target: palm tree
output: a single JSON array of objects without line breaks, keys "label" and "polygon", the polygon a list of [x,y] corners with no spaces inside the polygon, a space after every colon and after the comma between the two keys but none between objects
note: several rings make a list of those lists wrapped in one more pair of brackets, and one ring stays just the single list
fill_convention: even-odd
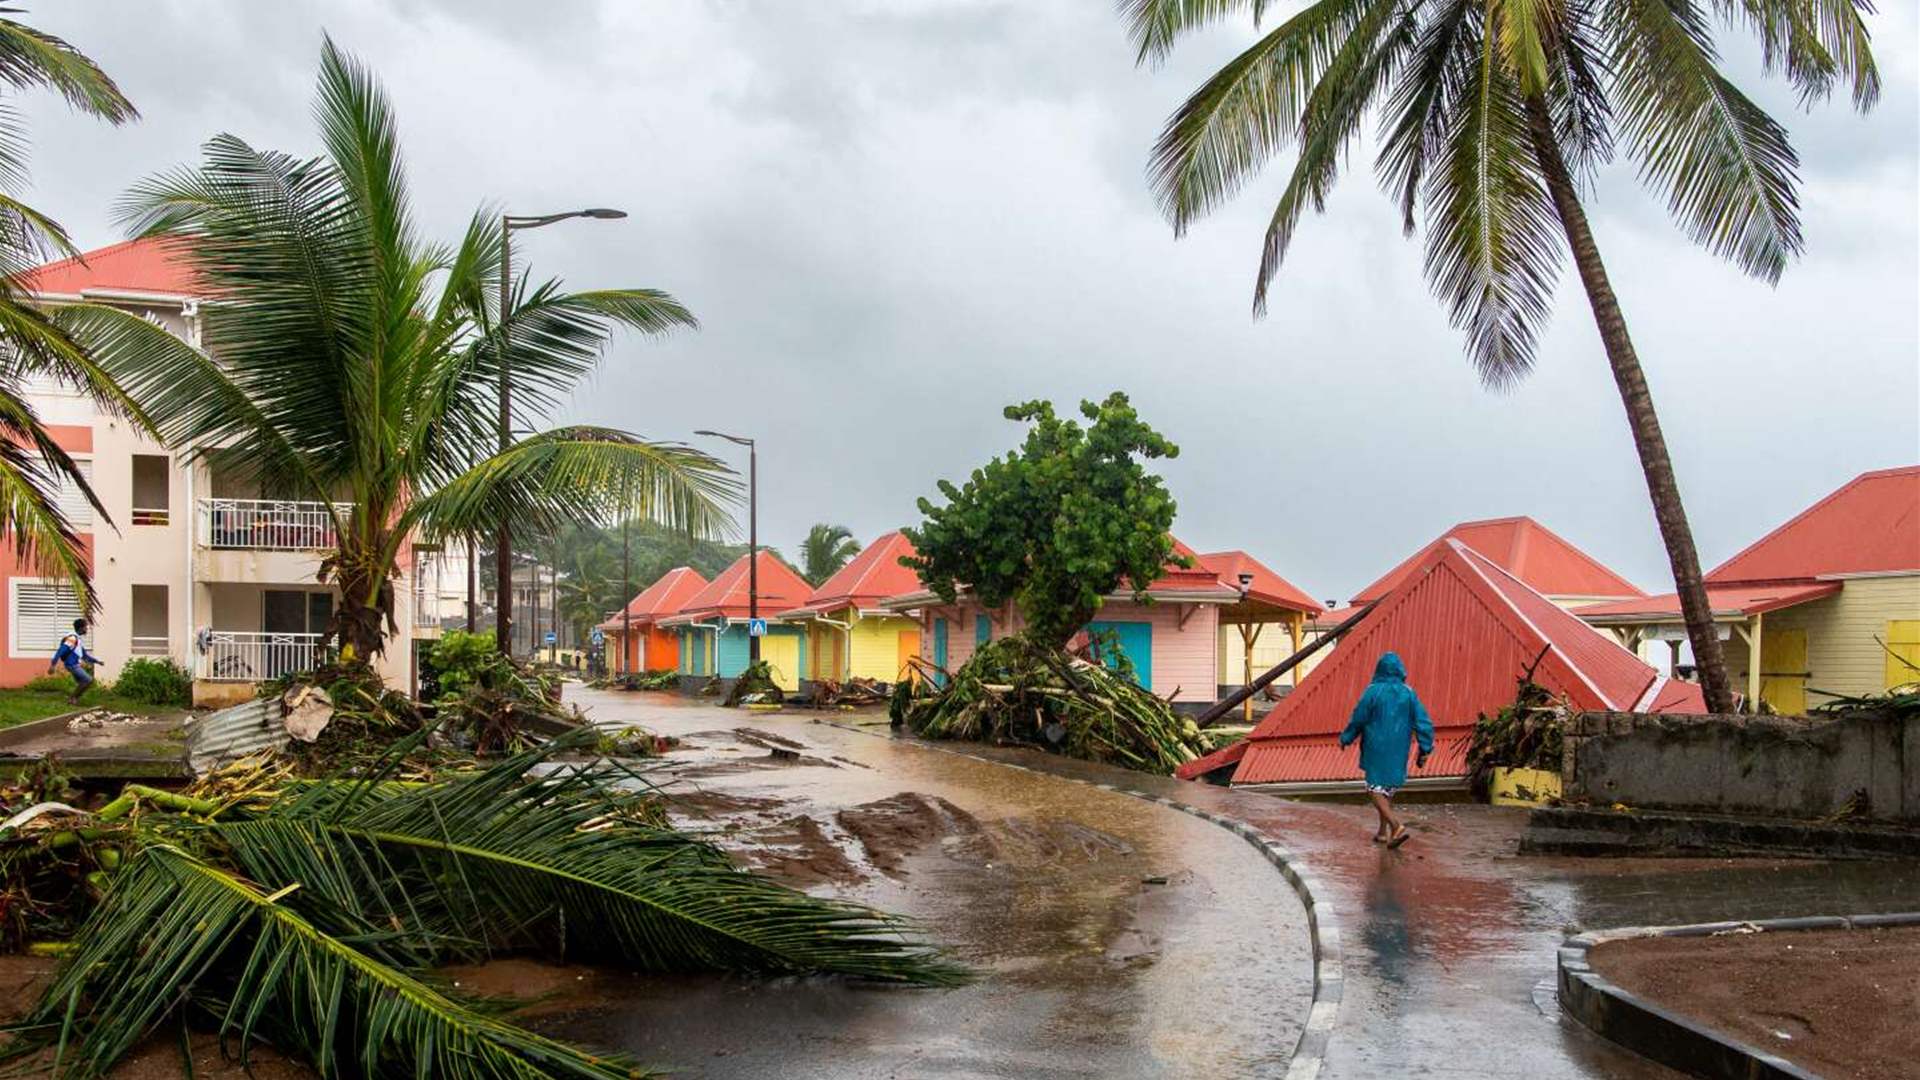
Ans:
[{"label": "palm tree", "polygon": [[[1860,0],[1488,0],[1317,0],[1267,33],[1194,92],[1169,120],[1151,156],[1154,189],[1177,233],[1228,198],[1276,151],[1295,143],[1299,155],[1268,226],[1253,299],[1258,315],[1305,207],[1320,208],[1368,114],[1380,115],[1378,175],[1396,201],[1408,234],[1425,218],[1427,278],[1467,336],[1469,354],[1486,384],[1501,388],[1529,373],[1564,251],[1569,249],[1590,303],[1633,434],[1710,709],[1730,711],[1731,696],[1689,526],[1650,392],[1582,205],[1581,194],[1620,138],[1644,181],[1666,196],[1671,211],[1693,239],[1771,283],[1803,246],[1797,214],[1797,159],[1784,129],[1721,74],[1713,34],[1716,18],[1757,35],[1770,70],[1780,70],[1806,101],[1825,98],[1843,79],[1861,111],[1876,101],[1879,85]],[[1235,11],[1249,11],[1258,24],[1268,0],[1125,0],[1140,62],[1161,59],[1180,36]]]},{"label": "palm tree", "polygon": [[846,526],[826,523],[819,523],[812,526],[803,543],[801,553],[803,576],[817,587],[846,565],[862,549]]},{"label": "palm tree", "polygon": [[[106,407],[143,423],[145,419],[95,363],[85,348],[42,310],[27,303],[21,279],[33,266],[50,259],[78,255],[61,225],[5,192],[25,184],[27,146],[16,112],[0,103],[0,524],[22,562],[67,581],[84,607],[93,606],[87,553],[57,503],[59,486],[70,485],[86,497],[103,520],[111,522],[76,463],[54,440],[26,401],[24,385],[29,378],[53,378],[87,392]],[[117,125],[138,117],[134,107],[99,67],[63,40],[0,15],[0,81],[15,89],[44,88],[59,94],[73,108]]]},{"label": "palm tree", "polygon": [[565,522],[604,520],[621,508],[702,535],[730,526],[723,505],[737,497],[737,479],[708,454],[606,428],[570,427],[522,436],[504,451],[496,449],[496,401],[504,340],[516,416],[545,415],[597,361],[614,323],[655,335],[696,322],[669,294],[643,288],[565,293],[556,282],[517,281],[504,320],[489,305],[501,267],[502,235],[497,214],[479,212],[453,247],[426,245],[415,230],[393,114],[372,75],[328,41],[323,50],[316,115],[327,154],[307,161],[218,134],[205,145],[205,164],[153,177],[131,190],[122,212],[138,234],[179,237],[213,300],[203,308],[204,353],[128,314],[97,305],[74,305],[61,313],[151,416],[168,443],[194,455],[220,445],[266,488],[352,509],[332,512],[335,541],[319,572],[341,592],[332,630],[345,657],[377,654],[394,626],[396,566],[409,540],[488,535],[500,525],[546,535]]}]

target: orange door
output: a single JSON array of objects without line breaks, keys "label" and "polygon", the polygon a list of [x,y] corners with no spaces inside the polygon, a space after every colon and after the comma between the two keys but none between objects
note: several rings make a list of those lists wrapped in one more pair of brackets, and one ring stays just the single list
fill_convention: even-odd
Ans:
[{"label": "orange door", "polygon": [[904,630],[899,632],[897,639],[897,657],[896,680],[911,675],[915,670],[909,663],[909,658],[919,657],[921,634],[916,630]]}]

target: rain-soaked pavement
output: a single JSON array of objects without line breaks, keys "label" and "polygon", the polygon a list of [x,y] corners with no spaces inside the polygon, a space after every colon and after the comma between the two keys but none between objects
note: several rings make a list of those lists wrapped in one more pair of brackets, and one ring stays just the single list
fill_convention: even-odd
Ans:
[{"label": "rain-soaked pavement", "polygon": [[[687,736],[685,786],[703,791],[713,822],[736,822],[735,834],[792,843],[796,856],[782,871],[803,885],[916,915],[986,977],[955,992],[856,988],[828,981],[638,980],[627,1006],[572,1032],[702,1076],[1258,1076],[1282,1072],[1312,990],[1305,917],[1291,890],[1249,845],[1216,826],[1147,802],[957,757],[889,736],[883,719],[860,732],[815,721],[821,713],[740,713],[657,694],[604,694],[568,691],[599,722]],[[1368,844],[1372,813],[1361,806],[1292,800],[1133,774],[1026,750],[967,748],[1062,776],[1114,781],[1250,821],[1285,843],[1317,878],[1341,922],[1347,982],[1322,1077],[1355,1080],[1382,1076],[1673,1077],[1561,1018],[1551,996],[1554,948],[1579,929],[1812,914],[1920,909],[1920,864],[1534,858],[1513,853],[1524,814],[1456,803],[1408,806],[1415,839],[1396,853]],[[826,848],[855,853],[850,868],[817,856]],[[802,813],[820,828],[809,841]]]}]

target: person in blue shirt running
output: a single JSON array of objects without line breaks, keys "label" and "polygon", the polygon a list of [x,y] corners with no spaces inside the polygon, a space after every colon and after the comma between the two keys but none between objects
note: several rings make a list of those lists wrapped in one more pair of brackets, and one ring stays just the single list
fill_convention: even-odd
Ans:
[{"label": "person in blue shirt running", "polygon": [[88,627],[85,618],[74,620],[73,632],[63,637],[49,665],[48,674],[53,675],[57,666],[64,665],[75,682],[75,688],[69,696],[69,704],[77,705],[81,696],[94,684],[94,678],[91,672],[93,666],[102,662],[87,650],[83,639]]},{"label": "person in blue shirt running", "polygon": [[1371,683],[1361,697],[1338,743],[1343,748],[1357,740],[1361,742],[1360,759],[1368,794],[1380,820],[1374,840],[1396,849],[1410,837],[1404,823],[1394,812],[1391,801],[1397,789],[1406,783],[1410,744],[1417,747],[1416,767],[1423,768],[1434,748],[1434,728],[1419,696],[1406,684],[1407,670],[1397,654],[1388,650],[1379,657]]}]

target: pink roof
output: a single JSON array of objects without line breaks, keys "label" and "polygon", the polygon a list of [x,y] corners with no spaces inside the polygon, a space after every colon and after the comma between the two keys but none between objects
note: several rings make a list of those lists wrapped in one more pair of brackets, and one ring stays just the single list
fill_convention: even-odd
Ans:
[{"label": "pink roof", "polygon": [[[743,619],[749,617],[749,558],[743,555],[702,589],[687,600],[673,618],[694,620],[711,618]],[[760,616],[768,618],[798,605],[811,589],[803,578],[769,551],[760,550],[757,561]]]},{"label": "pink roof", "polygon": [[[1838,581],[1751,586],[1708,586],[1709,607],[1716,616],[1749,616],[1792,606],[1838,593],[1842,586]],[[1628,623],[1659,620],[1664,617],[1678,622],[1681,616],[1677,594],[1671,593],[1633,600],[1581,606],[1573,610],[1580,619],[1592,622],[1617,622]]]},{"label": "pink roof", "polygon": [[1705,575],[1709,585],[1817,578],[1827,575],[1920,570],[1920,465],[1865,472]]},{"label": "pink roof", "polygon": [[183,255],[179,241],[157,238],[143,238],[120,243],[38,267],[22,275],[18,283],[23,292],[45,295],[76,295],[99,290],[183,297],[198,293],[195,271]]},{"label": "pink roof", "polygon": [[679,612],[684,604],[710,583],[695,570],[685,565],[669,570],[630,601],[623,613],[617,614],[600,625],[600,629],[621,631],[629,620],[636,625],[649,624]]},{"label": "pink roof", "polygon": [[1251,735],[1233,779],[1235,783],[1343,781],[1359,777],[1356,754],[1337,747],[1337,737],[1371,678],[1378,655],[1389,650],[1399,653],[1436,726],[1436,754],[1423,776],[1458,776],[1464,771],[1465,745],[1476,717],[1511,703],[1521,671],[1539,657],[1535,680],[1581,709],[1631,709],[1659,702],[1664,679],[1651,667],[1462,541],[1450,540],[1406,574],[1369,617],[1268,714]]},{"label": "pink roof", "polygon": [[808,595],[803,606],[794,610],[791,615],[822,613],[850,606],[871,609],[888,597],[908,594],[920,589],[921,584],[915,572],[900,564],[900,558],[915,555],[914,547],[902,532],[892,531],[881,536],[868,545],[844,567]]},{"label": "pink roof", "polygon": [[1313,614],[1321,612],[1324,606],[1244,551],[1231,550],[1200,555],[1200,563],[1215,574],[1220,583],[1237,590],[1239,586],[1239,575],[1244,572],[1253,575],[1247,597],[1272,606]]},{"label": "pink roof", "polygon": [[1459,540],[1547,596],[1639,597],[1643,591],[1528,516],[1459,523],[1354,596],[1353,603],[1362,604],[1385,595],[1448,540]]}]

